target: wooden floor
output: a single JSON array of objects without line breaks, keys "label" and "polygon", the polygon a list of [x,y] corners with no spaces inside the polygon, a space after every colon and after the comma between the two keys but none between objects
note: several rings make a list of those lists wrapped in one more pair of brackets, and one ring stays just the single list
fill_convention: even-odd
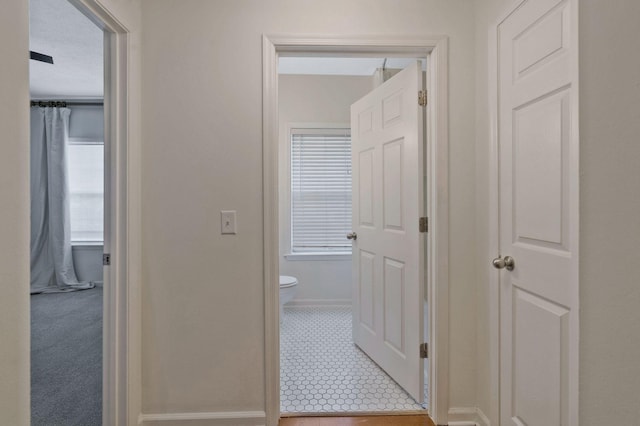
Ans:
[{"label": "wooden floor", "polygon": [[374,426],[436,426],[427,415],[409,415],[385,416],[366,416],[344,417],[294,417],[282,418],[279,423],[280,426],[351,426],[355,425]]}]

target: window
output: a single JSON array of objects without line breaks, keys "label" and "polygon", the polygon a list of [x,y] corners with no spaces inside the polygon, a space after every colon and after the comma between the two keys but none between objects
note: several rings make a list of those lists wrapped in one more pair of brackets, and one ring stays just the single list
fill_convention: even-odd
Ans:
[{"label": "window", "polygon": [[76,142],[70,141],[68,147],[68,163],[70,206],[71,238],[72,243],[81,244],[97,244],[103,242],[103,206],[104,144],[100,142]]},{"label": "window", "polygon": [[324,254],[351,253],[351,243],[346,238],[346,234],[351,231],[351,146],[350,129],[346,128],[338,129],[334,128],[310,129],[291,129],[291,253],[320,253]]}]

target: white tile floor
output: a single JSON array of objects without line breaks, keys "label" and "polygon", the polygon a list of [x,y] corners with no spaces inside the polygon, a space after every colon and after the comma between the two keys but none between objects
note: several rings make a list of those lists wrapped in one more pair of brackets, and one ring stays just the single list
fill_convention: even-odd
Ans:
[{"label": "white tile floor", "polygon": [[355,412],[420,410],[424,408],[415,402],[412,398],[369,358],[352,343],[351,308],[285,308],[283,321],[280,332],[281,354],[281,413]]}]

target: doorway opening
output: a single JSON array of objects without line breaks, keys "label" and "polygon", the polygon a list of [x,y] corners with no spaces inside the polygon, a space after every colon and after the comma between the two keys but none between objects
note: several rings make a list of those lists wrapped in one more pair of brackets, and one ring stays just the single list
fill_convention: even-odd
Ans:
[{"label": "doorway opening", "polygon": [[[419,62],[419,69],[426,73],[426,58],[280,57],[278,84],[280,144],[279,158],[280,230],[280,345],[280,395],[281,415],[336,413],[404,412],[421,410],[427,406],[427,379],[419,396],[413,397],[374,360],[375,353],[368,354],[356,344],[353,334],[354,311],[357,305],[352,298],[352,241],[346,236],[352,232],[352,150],[351,105],[375,90],[409,65]],[[427,342],[426,332],[422,341]]]},{"label": "doorway opening", "polygon": [[136,295],[137,287],[128,285],[130,259],[135,254],[125,248],[137,244],[137,229],[128,227],[130,215],[128,162],[129,140],[129,46],[128,31],[105,7],[94,0],[30,0],[30,30],[31,164],[31,267],[32,318],[31,322],[32,424],[112,424],[124,422],[130,410],[136,412],[136,388],[129,386],[136,355],[128,340],[129,327],[137,325],[137,312],[130,312],[130,299]]},{"label": "doorway opening", "polygon": [[104,224],[110,219],[105,213],[105,171],[109,166],[105,161],[104,102],[104,32],[66,0],[30,0],[30,22],[31,170],[31,417],[33,425],[60,424],[102,425],[103,351],[103,257],[105,242]]},{"label": "doorway opening", "polygon": [[[390,412],[404,414],[427,408],[434,419],[447,402],[423,390],[440,383],[445,390],[446,374],[438,373],[437,366],[446,350],[446,336],[441,331],[447,320],[440,317],[446,312],[445,293],[434,284],[447,284],[440,263],[447,253],[436,253],[437,241],[446,242],[445,220],[435,222],[437,231],[425,235],[419,262],[405,265],[421,272],[405,276],[404,260],[382,257],[389,282],[398,282],[403,289],[376,308],[361,296],[363,266],[362,249],[354,262],[351,250],[362,215],[352,213],[368,195],[352,194],[352,178],[358,181],[353,191],[363,189],[361,156],[354,151],[354,169],[352,174],[352,132],[358,132],[354,139],[361,140],[363,118],[368,107],[357,103],[360,98],[382,97],[380,113],[388,123],[410,110],[420,111],[413,125],[415,136],[397,135],[383,144],[390,151],[387,160],[397,159],[396,169],[370,170],[370,176],[383,171],[398,184],[411,175],[404,173],[403,149],[417,157],[415,175],[415,218],[403,217],[404,224],[417,219],[425,211],[433,220],[446,212],[446,185],[442,187],[445,165],[437,165],[436,158],[445,156],[446,133],[442,127],[447,117],[442,102],[446,95],[441,54],[446,50],[446,40],[405,45],[378,41],[369,43],[342,41],[334,44],[326,40],[271,40],[265,37],[264,49],[265,57],[265,255],[268,424],[275,424],[281,416]],[[374,316],[389,315],[395,311],[413,311],[377,325],[386,336],[375,349],[355,324],[367,326],[361,319],[367,307],[380,310]],[[424,84],[438,94],[433,105],[418,109]],[[419,358],[419,341],[424,343],[436,333],[438,345],[432,342],[428,362]],[[397,359],[414,358],[413,367],[399,366],[384,351],[398,353]],[[413,332],[414,354],[405,345]],[[404,291],[417,293],[410,303]],[[391,77],[412,62],[396,79]],[[330,71],[339,63],[343,71]],[[426,299],[436,305],[426,309]],[[361,237],[354,247],[368,239]],[[402,101],[411,97],[415,104]],[[387,229],[396,226],[388,220]],[[407,303],[417,307],[405,310]],[[344,71],[367,68],[362,72]],[[438,110],[442,115],[434,123]],[[405,86],[415,88],[403,92]]]}]

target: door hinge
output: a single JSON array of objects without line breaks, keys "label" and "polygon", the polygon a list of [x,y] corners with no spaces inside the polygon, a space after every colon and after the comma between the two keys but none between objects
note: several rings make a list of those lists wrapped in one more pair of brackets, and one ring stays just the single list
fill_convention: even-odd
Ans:
[{"label": "door hinge", "polygon": [[420,90],[418,94],[418,100],[419,106],[425,107],[427,104],[427,91],[425,90]]},{"label": "door hinge", "polygon": [[421,344],[420,345],[420,358],[421,358],[425,359],[428,358],[428,343],[423,343]]},{"label": "door hinge", "polygon": [[111,263],[111,255],[108,253],[104,253],[103,256],[103,265],[106,266],[110,265]]},{"label": "door hinge", "polygon": [[419,232],[424,233],[428,232],[428,218],[426,217],[420,217],[419,222]]}]

